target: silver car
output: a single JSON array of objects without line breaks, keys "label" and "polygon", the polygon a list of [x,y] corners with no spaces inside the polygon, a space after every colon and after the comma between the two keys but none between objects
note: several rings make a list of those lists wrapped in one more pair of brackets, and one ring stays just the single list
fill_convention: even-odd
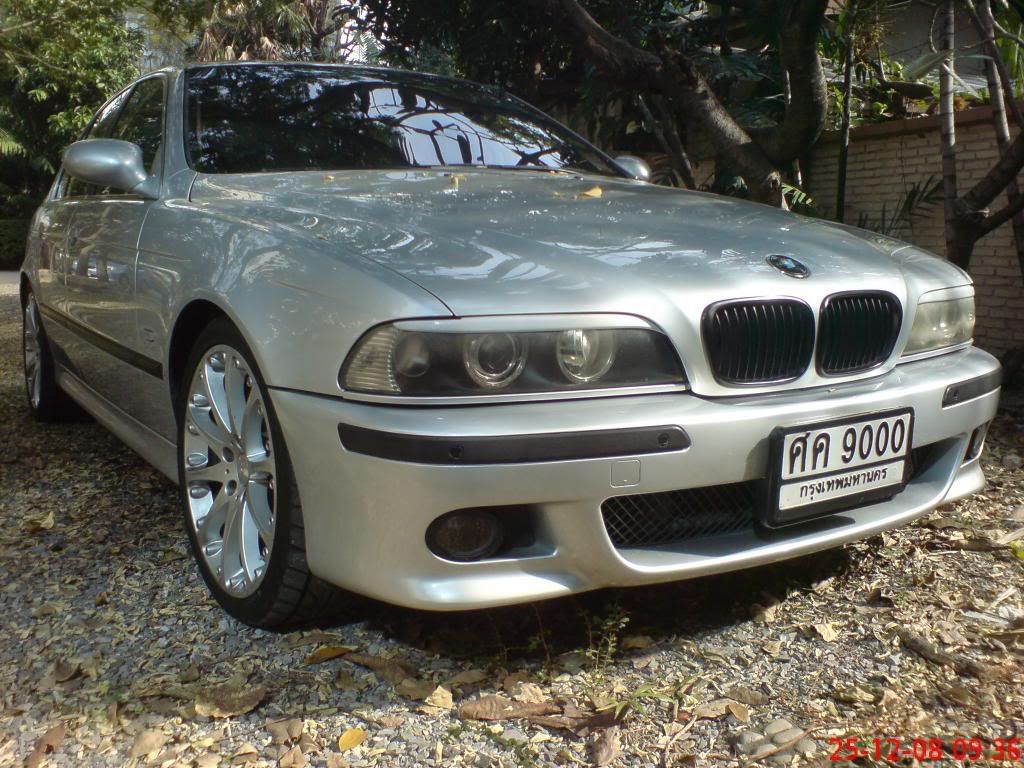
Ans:
[{"label": "silver car", "polygon": [[603,587],[650,584],[748,567],[835,546],[897,526],[984,486],[979,455],[999,398],[1000,365],[973,344],[974,291],[968,274],[911,244],[764,206],[646,183],[642,161],[610,157],[517,98],[467,82],[392,70],[300,64],[239,63],[161,70],[131,84],[100,109],[83,139],[66,149],[62,169],[33,222],[22,277],[26,383],[33,414],[44,421],[61,417],[73,400],[180,486],[184,521],[202,576],[224,609],[251,625],[280,628],[337,615],[361,594],[420,609],[464,609],[551,598]]}]

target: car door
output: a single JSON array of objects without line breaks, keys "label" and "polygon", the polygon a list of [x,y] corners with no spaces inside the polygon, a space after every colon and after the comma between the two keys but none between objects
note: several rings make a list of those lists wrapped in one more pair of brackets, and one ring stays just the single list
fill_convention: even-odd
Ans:
[{"label": "car door", "polygon": [[[140,230],[153,201],[123,190],[89,188],[76,201],[68,229],[64,295],[66,317],[79,339],[68,355],[84,381],[97,393],[130,414],[137,414],[141,406],[136,399],[138,377],[159,375],[160,364],[140,353],[135,310],[135,274]],[[90,138],[116,138],[137,144],[142,148],[144,163],[151,173],[160,174],[166,78],[159,75],[138,82],[128,93],[112,123],[108,122]]]},{"label": "car door", "polygon": [[[39,239],[39,252],[36,259],[38,274],[37,299],[43,312],[60,315],[65,311],[64,292],[67,253],[66,249],[69,227],[76,204],[87,192],[87,184],[73,178],[61,169],[45,201],[39,207],[34,222],[32,235]],[[111,129],[118,112],[127,95],[126,91],[115,96],[97,112],[81,135],[82,139],[104,135],[104,129]]]}]

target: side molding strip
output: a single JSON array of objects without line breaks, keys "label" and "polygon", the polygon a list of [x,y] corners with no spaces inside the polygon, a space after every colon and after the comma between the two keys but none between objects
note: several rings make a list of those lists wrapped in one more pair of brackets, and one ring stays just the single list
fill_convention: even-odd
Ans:
[{"label": "side molding strip", "polygon": [[973,399],[989,393],[999,388],[1002,382],[1002,367],[992,372],[975,378],[949,385],[945,391],[942,402],[942,407],[947,408]]},{"label": "side molding strip", "polygon": [[47,319],[74,333],[87,342],[127,364],[140,370],[149,375],[159,379],[163,379],[163,364],[134,351],[93,330],[45,305],[39,305],[42,315]]},{"label": "side molding strip", "polygon": [[679,451],[690,447],[690,439],[682,428],[675,426],[598,430],[544,434],[511,435],[490,437],[471,436],[437,437],[393,433],[340,424],[338,430],[342,445],[347,451],[393,460],[427,464],[470,465],[519,463],[600,458]]}]

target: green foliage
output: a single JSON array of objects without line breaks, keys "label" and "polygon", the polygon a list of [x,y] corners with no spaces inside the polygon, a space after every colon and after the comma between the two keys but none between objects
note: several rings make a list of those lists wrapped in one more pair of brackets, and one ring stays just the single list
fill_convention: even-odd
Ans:
[{"label": "green foliage", "polygon": [[612,603],[604,615],[597,617],[593,617],[588,614],[584,615],[588,639],[588,645],[583,654],[590,660],[593,671],[598,672],[610,663],[618,651],[619,640],[622,632],[629,623],[629,617],[618,603]]},{"label": "green foliage", "polygon": [[857,226],[877,232],[884,235],[897,235],[904,226],[911,224],[931,211],[934,205],[943,199],[942,178],[930,176],[924,182],[912,184],[905,195],[899,199],[894,208],[890,210],[886,203],[882,204],[878,220],[863,212],[858,218]]},{"label": "green foliage", "polygon": [[28,233],[30,220],[26,219],[0,219],[0,270],[14,270],[19,268],[24,258],[26,240]]},{"label": "green foliage", "polygon": [[783,195],[788,208],[795,213],[811,216],[818,216],[814,199],[805,191],[793,185],[787,183],[783,183]]},{"label": "green foliage", "polygon": [[76,137],[101,102],[135,75],[140,42],[138,33],[126,27],[122,16],[130,5],[123,0],[9,0],[0,11],[0,157],[24,157],[32,171],[3,191],[4,196],[25,195],[36,201],[47,187],[62,148]]},{"label": "green foliage", "polygon": [[[397,66],[460,74],[473,80],[502,87],[538,105],[606,149],[627,149],[646,153],[663,151],[644,119],[635,87],[619,87],[592,66],[587,54],[560,23],[552,24],[540,6],[519,0],[345,0],[355,22],[381,42],[380,60]],[[701,70],[730,111],[747,128],[760,129],[776,125],[783,112],[782,85],[775,47],[778,35],[778,20],[770,14],[741,14],[733,9],[731,28],[739,24],[744,46],[719,54],[720,26],[715,20],[721,8],[693,0],[585,0],[585,9],[605,30],[638,47],[660,55],[685,56]]]}]

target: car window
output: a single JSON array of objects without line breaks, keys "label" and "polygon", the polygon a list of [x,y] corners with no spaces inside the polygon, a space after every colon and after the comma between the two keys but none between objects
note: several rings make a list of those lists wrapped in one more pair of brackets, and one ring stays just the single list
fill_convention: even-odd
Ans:
[{"label": "car window", "polygon": [[193,169],[209,173],[447,166],[482,166],[527,169],[571,168],[613,175],[621,175],[601,152],[550,118],[505,94],[471,83],[417,75],[306,66],[265,65],[195,67],[189,71],[187,90],[188,152]]},{"label": "car window", "polygon": [[154,172],[163,132],[164,78],[157,77],[140,81],[132,91],[129,100],[120,113],[110,137],[127,141],[138,145],[142,148],[144,164],[150,173]]},{"label": "car window", "polygon": [[[89,126],[80,138],[110,138],[121,109],[131,92],[129,88],[112,99],[97,112]],[[66,173],[62,173],[61,181],[58,187],[57,198],[97,193],[97,187],[74,178]]]}]

